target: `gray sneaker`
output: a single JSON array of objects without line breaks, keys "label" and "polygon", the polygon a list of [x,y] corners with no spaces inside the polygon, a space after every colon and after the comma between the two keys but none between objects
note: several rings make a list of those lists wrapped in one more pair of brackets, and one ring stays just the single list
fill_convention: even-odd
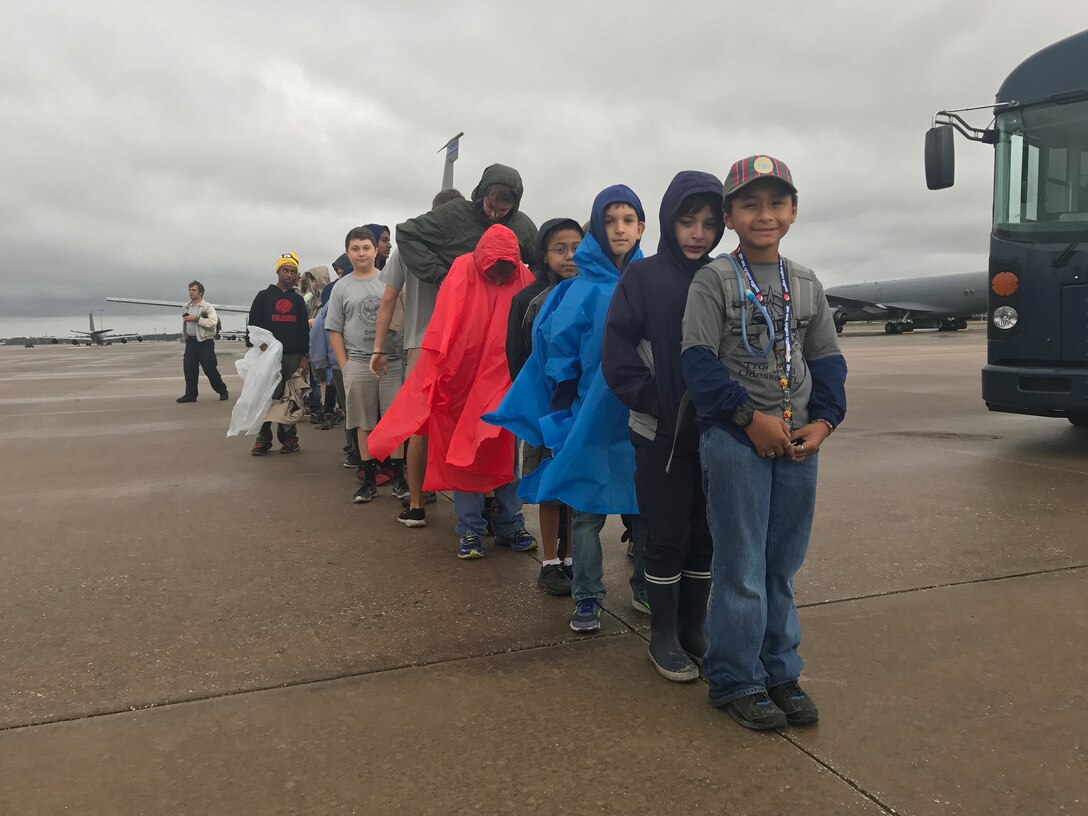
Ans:
[{"label": "gray sneaker", "polygon": [[361,484],[354,494],[352,499],[353,503],[367,503],[373,500],[377,495],[377,490],[376,485],[372,482],[367,481]]},{"label": "gray sneaker", "polygon": [[582,633],[591,633],[599,631],[601,627],[600,619],[602,608],[599,598],[587,598],[576,601],[575,611],[570,621],[570,628],[574,631]]}]

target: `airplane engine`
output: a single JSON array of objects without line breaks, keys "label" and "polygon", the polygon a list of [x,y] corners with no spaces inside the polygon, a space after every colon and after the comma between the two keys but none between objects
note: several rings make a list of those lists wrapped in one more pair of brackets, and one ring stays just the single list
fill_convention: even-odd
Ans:
[{"label": "airplane engine", "polygon": [[70,341],[72,345],[77,346],[79,345],[79,341],[75,339],[74,339]]},{"label": "airplane engine", "polygon": [[142,343],[143,341],[143,337],[139,335],[138,334],[135,338],[136,341]]},{"label": "airplane engine", "polygon": [[52,343],[50,344],[58,344],[61,342],[60,340],[56,338],[52,338],[50,342]]},{"label": "airplane engine", "polygon": [[127,338],[119,338],[121,343],[123,344],[127,344],[128,340]]}]

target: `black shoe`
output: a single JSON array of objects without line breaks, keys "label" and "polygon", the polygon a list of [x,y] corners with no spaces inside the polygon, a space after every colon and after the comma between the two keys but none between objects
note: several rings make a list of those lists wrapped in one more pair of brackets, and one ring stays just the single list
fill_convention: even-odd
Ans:
[{"label": "black shoe", "polygon": [[197,397],[189,395],[184,395],[176,399],[176,403],[192,403],[197,401]]},{"label": "black shoe", "polygon": [[650,611],[650,638],[648,654],[659,674],[672,682],[690,682],[699,678],[699,670],[679,643],[677,626],[680,589],[680,581],[664,584],[647,580],[646,595]]},{"label": "black shoe", "polygon": [[343,468],[353,468],[358,470],[362,465],[355,453],[348,453],[343,463]]},{"label": "black shoe", "polygon": [[573,564],[568,565],[564,563],[562,567],[563,572],[567,575],[570,580],[573,580],[573,576],[574,572],[573,568]]},{"label": "black shoe", "polygon": [[397,518],[399,522],[410,528],[426,527],[426,511],[422,508],[413,509],[409,508],[402,511]]},{"label": "black shoe", "polygon": [[292,438],[285,440],[281,443],[281,447],[278,452],[281,454],[292,454],[300,451],[300,446],[297,438]]},{"label": "black shoe", "polygon": [[570,579],[563,570],[562,565],[550,564],[542,566],[538,578],[538,586],[549,594],[557,596],[571,596],[571,583]]},{"label": "black shoe", "polygon": [[219,399],[221,401],[227,401],[229,398],[229,393],[226,391],[220,392]]},{"label": "black shoe", "polygon": [[767,692],[762,691],[734,700],[721,706],[732,719],[744,727],[753,730],[762,731],[785,727],[788,723],[786,715],[769,696]]},{"label": "black shoe", "polygon": [[394,498],[403,499],[409,497],[409,487],[405,479],[394,480],[391,491]]},{"label": "black shoe", "polygon": [[310,423],[313,425],[321,425],[324,420],[324,414],[319,412],[311,412],[310,417]]},{"label": "black shoe", "polygon": [[258,440],[251,450],[251,454],[255,456],[263,456],[268,454],[271,449],[271,443]]},{"label": "black shoe", "polygon": [[352,499],[353,503],[367,503],[373,500],[377,495],[377,489],[375,483],[367,481],[363,483],[354,494]]},{"label": "black shoe", "polygon": [[818,708],[812,699],[804,692],[796,681],[792,681],[768,690],[768,695],[778,707],[782,710],[786,717],[789,725],[794,726],[809,724],[818,721],[819,717]]}]

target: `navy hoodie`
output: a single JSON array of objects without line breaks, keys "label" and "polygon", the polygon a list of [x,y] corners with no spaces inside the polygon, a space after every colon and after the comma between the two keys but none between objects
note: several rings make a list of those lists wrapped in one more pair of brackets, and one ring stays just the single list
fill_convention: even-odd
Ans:
[{"label": "navy hoodie", "polygon": [[[725,234],[719,205],[717,209],[719,225],[716,237],[703,258],[693,261],[687,259],[676,240],[674,223],[683,201],[694,194],[713,194],[720,203],[723,184],[713,174],[683,170],[674,177],[663,197],[660,209],[660,236],[657,254],[630,264],[624,272],[611,302],[604,329],[602,371],[611,390],[630,410],[657,419],[656,441],[671,445],[676,431],[680,404],[686,389],[681,362],[682,325],[689,285],[696,272],[711,259],[709,254]],[[676,441],[677,448],[691,452],[698,450],[698,432],[694,422],[694,413],[689,407],[685,412]]]}]

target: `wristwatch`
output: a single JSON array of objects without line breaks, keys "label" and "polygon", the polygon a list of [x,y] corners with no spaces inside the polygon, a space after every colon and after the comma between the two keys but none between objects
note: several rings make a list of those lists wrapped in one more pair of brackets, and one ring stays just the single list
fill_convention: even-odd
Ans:
[{"label": "wristwatch", "polygon": [[755,411],[754,405],[750,402],[745,402],[735,408],[729,417],[730,423],[738,428],[745,428],[751,424],[753,420]]}]

